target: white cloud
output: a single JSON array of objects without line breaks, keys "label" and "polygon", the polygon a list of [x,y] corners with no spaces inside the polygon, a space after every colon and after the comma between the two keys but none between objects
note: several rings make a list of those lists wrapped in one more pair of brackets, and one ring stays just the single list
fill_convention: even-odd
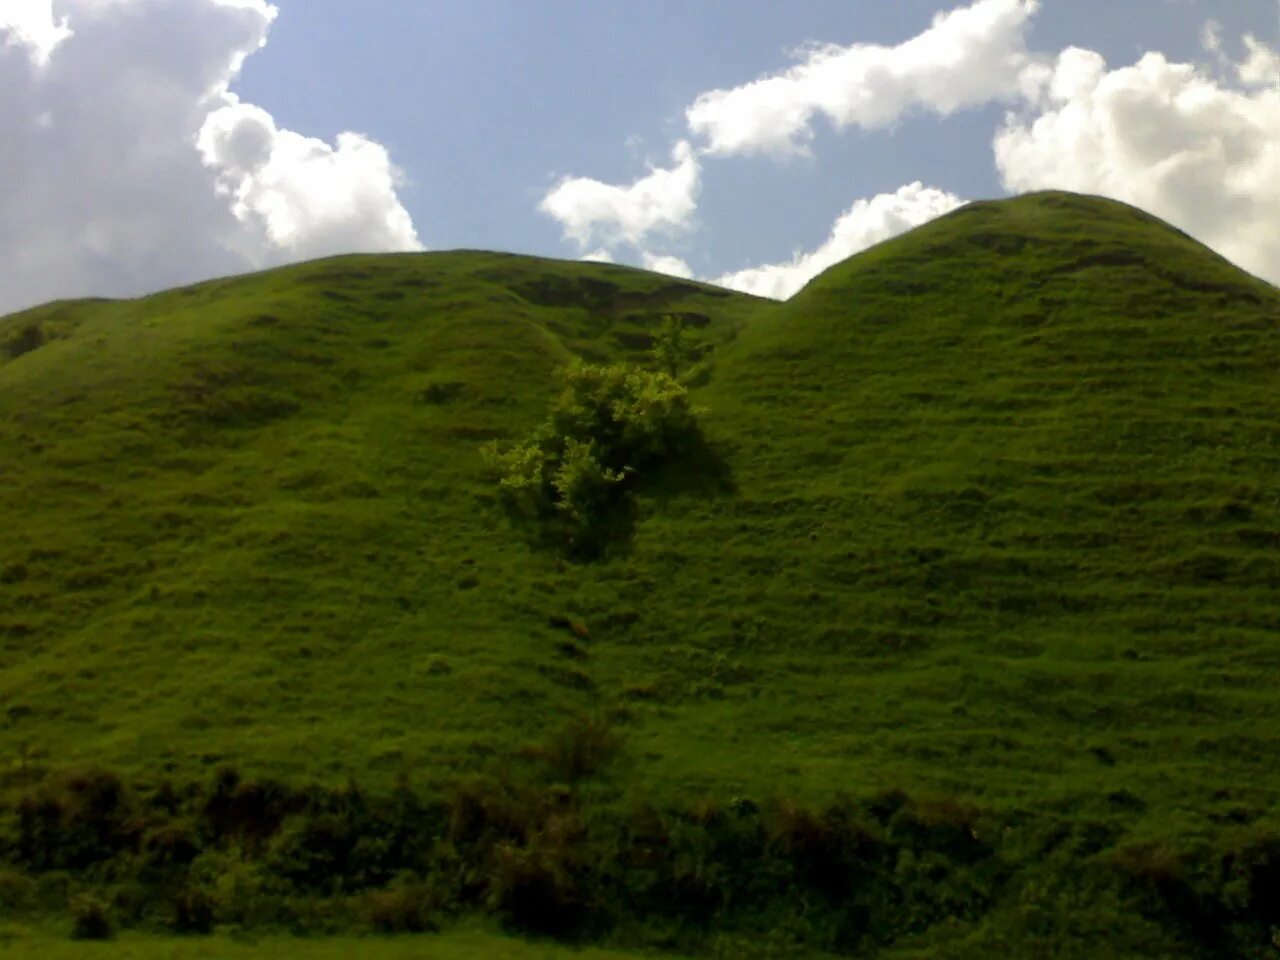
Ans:
[{"label": "white cloud", "polygon": [[642,252],[642,261],[645,269],[655,272],[665,274],[684,279],[691,279],[694,275],[692,268],[683,259],[670,255],[657,255],[647,252]]},{"label": "white cloud", "polygon": [[[1239,63],[1226,54],[1220,24],[1205,22],[1200,41],[1215,63],[1209,66],[1178,63],[1150,52],[1133,65],[1112,71],[1096,52],[1071,47],[1054,57],[1027,50],[1026,28],[1039,7],[1039,0],[978,0],[935,18],[930,29],[895,47],[867,44],[815,47],[793,69],[735,88],[700,95],[685,114],[690,130],[704,145],[679,144],[672,169],[656,170],[630,186],[613,186],[582,177],[563,180],[541,204],[583,248],[593,242],[610,255],[628,243],[647,266],[658,262],[648,243],[651,233],[687,227],[695,216],[701,166],[709,156],[806,152],[818,117],[840,127],[884,128],[916,109],[944,115],[963,108],[1004,100],[1012,109],[994,136],[993,149],[1002,184],[1012,192],[1053,188],[1108,195],[1154,212],[1258,275],[1280,283],[1280,70],[1280,53],[1248,34]],[[771,297],[788,297],[819,271],[886,237],[921,224],[960,204],[956,196],[918,184],[856,203],[837,220],[826,243],[787,261],[728,273],[713,282]],[[688,266],[678,262],[667,265],[677,274]]]},{"label": "white cloud", "polygon": [[883,128],[917,107],[945,116],[963,108],[1019,96],[1036,61],[1025,47],[1024,28],[1039,6],[1039,0],[978,0],[969,6],[937,15],[929,29],[899,45],[856,44],[845,47],[830,45],[810,49],[803,62],[788,70],[729,90],[716,90],[700,95],[685,114],[690,130],[706,139],[709,152],[717,154],[784,153],[806,152],[815,117],[822,115],[837,127]]},{"label": "white cloud", "polygon": [[234,199],[231,211],[259,242],[256,259],[307,259],[340,252],[413,250],[421,247],[409,216],[395,193],[400,177],[384,147],[356,133],[339,133],[336,148],[319,140],[277,128],[267,112],[250,104],[233,103],[209,114],[197,139],[204,163],[218,174],[218,190]]},{"label": "white cloud", "polygon": [[1245,35],[1244,40],[1248,55],[1238,68],[1238,75],[1241,83],[1251,86],[1280,84],[1280,54],[1250,35]]},{"label": "white cloud", "polygon": [[1201,45],[1205,51],[1216,56],[1221,55],[1223,49],[1221,35],[1222,27],[1218,21],[1210,19],[1203,24],[1200,37]]},{"label": "white cloud", "polygon": [[794,294],[816,275],[839,262],[875,244],[898,235],[959,207],[964,202],[953,194],[915,182],[896,191],[857,201],[837,219],[827,240],[815,250],[794,256],[789,262],[756,267],[727,274],[710,281],[722,286],[763,297],[786,299]]},{"label": "white cloud", "polygon": [[0,34],[4,34],[4,46],[26,46],[28,55],[37,67],[46,64],[56,46],[72,34],[65,17],[55,18],[52,12],[52,0],[6,0],[0,11]]},{"label": "white cloud", "polygon": [[0,170],[0,312],[61,296],[138,294],[156,288],[338,250],[417,249],[416,236],[395,191],[397,178],[383,148],[355,134],[340,135],[334,147],[277,127],[267,112],[239,102],[228,90],[244,60],[264,44],[276,10],[262,0],[63,0],[56,22],[48,2],[1,0],[0,37],[0,130],[5,130]]},{"label": "white cloud", "polygon": [[1107,195],[1142,207],[1178,226],[1242,266],[1274,282],[1280,281],[1280,113],[1276,53],[1249,37],[1249,55],[1237,71],[1243,86],[1235,89],[1193,65],[1171,62],[1160,53],[1148,53],[1134,65],[1110,71],[1099,53],[1073,48],[1061,53],[1039,100],[1022,114],[1011,114],[994,139],[995,159],[1005,187],[1012,191],[1055,188]]},{"label": "white cloud", "polygon": [[599,248],[578,258],[584,262],[590,262],[611,264],[616,262],[610,251],[604,248]]},{"label": "white cloud", "polygon": [[[883,127],[912,109],[922,107],[940,114],[1040,89],[1050,68],[1025,50],[1024,27],[1039,7],[1039,0],[977,0],[970,5],[935,17],[931,28],[895,47],[868,44],[810,49],[803,63],[785,72],[729,90],[715,90],[698,97],[685,116],[691,133],[708,141],[701,149],[684,140],[675,145],[670,168],[656,168],[629,185],[608,184],[588,177],[566,177],[545,195],[538,209],[560,221],[565,236],[581,248],[599,247],[592,257],[613,256],[620,246],[632,246],[646,267],[677,276],[692,276],[692,270],[680,258],[655,256],[648,249],[654,235],[688,230],[695,219],[704,156],[764,152],[785,153],[805,150],[815,116],[823,115],[838,126]],[[771,296],[787,296],[825,266],[895,232],[894,223],[916,224],[941,191],[930,193],[916,185],[852,208],[838,222],[832,237],[823,247],[790,263],[765,266],[727,275],[732,284]]]},{"label": "white cloud", "polygon": [[628,186],[618,186],[583,177],[565,177],[544,198],[538,208],[561,223],[566,237],[585,247],[594,242],[610,247],[623,242],[639,246],[653,233],[685,230],[690,226],[695,212],[700,176],[699,160],[689,143],[682,141],[672,150],[672,167],[652,168],[649,174]]}]

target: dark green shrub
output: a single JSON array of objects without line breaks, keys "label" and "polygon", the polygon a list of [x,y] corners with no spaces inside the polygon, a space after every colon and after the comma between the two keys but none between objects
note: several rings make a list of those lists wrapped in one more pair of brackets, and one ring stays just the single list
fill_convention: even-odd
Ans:
[{"label": "dark green shrub", "polygon": [[550,773],[557,782],[573,783],[592,777],[608,766],[616,757],[622,747],[622,739],[608,720],[602,717],[584,714],[567,722],[548,743],[537,752],[546,763]]},{"label": "dark green shrub", "polygon": [[18,830],[17,853],[23,863],[38,870],[59,869],[80,869],[127,851],[138,851],[145,823],[138,815],[132,798],[116,774],[91,770],[70,772],[47,782],[21,797],[18,803]]},{"label": "dark green shrub", "polygon": [[187,884],[175,891],[173,898],[173,930],[178,933],[203,935],[211,933],[216,921],[217,902],[211,892],[198,885]]},{"label": "dark green shrub", "polygon": [[142,843],[151,865],[159,867],[187,865],[201,852],[198,839],[190,826],[182,823],[171,822],[160,825],[148,833]]},{"label": "dark green shrub", "polygon": [[849,805],[833,806],[823,814],[784,799],[772,808],[768,831],[770,848],[794,864],[798,880],[834,902],[847,898],[864,875],[885,861],[886,853],[883,846],[870,830],[853,817]]},{"label": "dark green shrub", "polygon": [[113,926],[109,918],[106,904],[95,897],[86,895],[79,898],[72,904],[73,925],[71,935],[73,939],[86,940],[109,940],[114,934]]},{"label": "dark green shrub", "polygon": [[[606,716],[584,715],[570,720],[547,741],[523,752],[538,768],[508,762],[489,777],[463,781],[441,800],[424,800],[403,781],[391,795],[366,795],[354,786],[295,790],[244,781],[227,769],[205,790],[173,791],[137,811],[119,782],[100,774],[54,778],[27,804],[48,804],[49,817],[28,812],[27,832],[0,838],[0,848],[17,854],[23,835],[48,864],[83,862],[94,881],[109,884],[111,919],[118,925],[144,924],[167,909],[175,932],[205,933],[222,924],[283,926],[315,933],[355,920],[389,933],[428,930],[448,912],[488,911],[515,930],[561,937],[638,936],[647,943],[654,930],[698,944],[754,942],[774,933],[779,949],[791,941],[853,954],[944,923],[974,922],[1017,892],[991,838],[1001,835],[979,812],[948,801],[919,801],[897,790],[862,802],[844,798],[823,809],[788,800],[758,804],[747,799],[696,798],[672,808],[620,805],[612,784],[581,785],[611,764],[622,745]],[[1195,869],[1160,848],[1131,846],[1105,853],[1090,845],[1097,869],[1141,916],[1211,947],[1260,942],[1274,924],[1280,843],[1262,833]],[[31,875],[40,889],[4,899],[13,903],[69,902],[72,872],[46,865]],[[109,862],[82,859],[88,841],[118,852]],[[143,838],[135,854],[119,838],[133,836],[135,820]],[[1066,863],[1080,858],[1060,840]],[[106,843],[85,825],[103,826]]]},{"label": "dark green shrub", "polygon": [[565,937],[580,933],[591,922],[601,905],[601,892],[587,851],[585,829],[574,811],[564,811],[549,816],[526,844],[500,843],[494,848],[489,867],[489,904],[514,929],[538,934]]},{"label": "dark green shrub", "polygon": [[429,888],[423,883],[414,881],[410,878],[401,878],[386,888],[372,891],[367,896],[366,904],[369,921],[374,928],[383,933],[409,933],[434,932],[440,928],[435,918],[437,905]]},{"label": "dark green shrub", "polygon": [[1219,947],[1225,939],[1230,919],[1228,911],[1213,893],[1202,888],[1196,875],[1195,864],[1188,856],[1157,843],[1133,843],[1116,848],[1110,857],[1129,891],[1137,895],[1146,912],[1153,916],[1162,916],[1165,921],[1206,946]]},{"label": "dark green shrub", "polygon": [[136,874],[124,871],[116,873],[116,882],[111,884],[107,900],[110,916],[118,928],[131,929],[147,922],[155,910],[163,913],[169,899],[154,875],[140,869]]},{"label": "dark green shrub", "polygon": [[505,780],[476,777],[459,783],[452,790],[445,838],[464,854],[480,851],[479,859],[498,842],[506,840],[523,842],[535,828],[538,811],[543,802],[536,792]]},{"label": "dark green shrub", "polygon": [[687,391],[667,373],[647,371],[626,365],[596,366],[576,362],[564,371],[565,388],[553,409],[549,422],[556,435],[596,444],[603,468],[617,473],[641,471],[687,450],[698,436],[697,410],[688,402]]},{"label": "dark green shrub", "polygon": [[287,816],[303,808],[307,798],[273,781],[242,781],[235,768],[225,767],[216,772],[214,787],[202,811],[204,827],[217,843],[231,838],[239,841],[251,852],[258,852],[279,829]]},{"label": "dark green shrub", "polygon": [[632,505],[630,495],[636,479],[648,470],[694,449],[700,439],[695,410],[687,399],[687,390],[666,373],[646,371],[626,365],[596,366],[578,362],[561,371],[565,386],[547,419],[525,441],[504,452],[495,443],[482,448],[482,456],[498,476],[501,494],[511,514],[538,522],[544,532],[577,556],[594,556],[629,526]]},{"label": "dark green shrub", "polygon": [[278,835],[271,851],[270,863],[274,871],[301,889],[312,891],[328,891],[339,881],[351,874],[351,855],[358,839],[359,826],[334,813],[319,813],[297,817]]},{"label": "dark green shrub", "polygon": [[182,805],[182,799],[172,783],[166,780],[159,784],[148,799],[148,805],[154,810],[173,815],[177,814]]},{"label": "dark green shrub", "polygon": [[1280,927],[1280,837],[1264,836],[1252,840],[1223,857],[1221,871],[1224,881],[1221,897],[1225,907],[1236,917],[1254,920],[1269,927]]},{"label": "dark green shrub", "polygon": [[7,344],[7,351],[14,360],[41,347],[47,342],[48,338],[43,326],[40,321],[31,321],[25,325],[14,335],[10,338]]},{"label": "dark green shrub", "polygon": [[688,363],[690,356],[690,349],[684,334],[684,325],[681,317],[667,314],[653,341],[653,351],[654,359],[659,368],[674,378],[682,368]]},{"label": "dark green shrub", "polygon": [[31,876],[7,866],[0,866],[0,915],[11,915],[30,909],[36,903],[36,886]]}]

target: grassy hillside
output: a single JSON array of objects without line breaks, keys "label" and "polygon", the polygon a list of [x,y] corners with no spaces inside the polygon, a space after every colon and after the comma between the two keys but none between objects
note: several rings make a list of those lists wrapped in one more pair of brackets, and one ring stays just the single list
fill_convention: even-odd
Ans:
[{"label": "grassy hillside", "polygon": [[[828,665],[816,679],[770,686],[787,703],[790,729],[804,731],[804,755],[822,782],[889,777],[991,802],[1083,804],[1115,790],[1171,799],[1190,821],[1218,803],[1267,806],[1278,783],[1258,777],[1257,762],[1277,748],[1280,702],[1273,696],[1276,630],[1280,627],[1280,292],[1235,269],[1176,231],[1127,206],[1052,193],[1002,203],[976,204],[853,259],[817,279],[792,301],[754,323],[721,355],[717,377],[699,399],[712,409],[715,433],[731,439],[738,494],[704,515],[671,513],[668,538],[728,543],[732,574],[708,570],[686,604],[719,572],[731,603],[753,619],[752,647]],[[751,738],[761,762],[770,763],[764,728]]]},{"label": "grassy hillside", "polygon": [[132,936],[102,944],[71,942],[55,933],[19,931],[9,935],[0,927],[0,941],[10,955],[37,955],[48,960],[85,960],[104,956],[116,960],[276,960],[284,956],[296,960],[347,960],[353,956],[373,960],[639,960],[636,954],[590,949],[575,949],[548,944],[530,945],[520,941],[469,930],[431,937],[306,939],[285,937],[221,936],[180,941],[152,936]]},{"label": "grassy hillside", "polygon": [[390,781],[399,770],[445,769],[585,702],[576,673],[558,661],[547,616],[561,611],[576,574],[513,542],[477,453],[482,441],[520,433],[540,417],[553,391],[552,370],[573,355],[621,360],[643,354],[650,329],[668,312],[679,313],[706,344],[722,339],[758,305],[748,298],[621,268],[459,252],[397,257],[348,257],[178,290],[137,301],[57,304],[3,320],[0,342],[20,343],[35,324],[47,342],[0,365],[0,509],[8,520],[0,544],[0,696],[8,721],[0,731],[0,755],[15,763],[21,754],[55,765],[93,760],[142,772],[160,764],[181,774],[224,759],[283,775],[344,779],[349,771]]},{"label": "grassy hillside", "polygon": [[[972,814],[1010,871],[1050,863],[1035,883],[986,878],[982,910],[956,908],[951,927],[932,914],[891,937],[895,956],[984,956],[1036,940],[1117,942],[1116,955],[1220,948],[1230,923],[1247,924],[1260,952],[1277,880],[1239,854],[1280,836],[1280,698],[1280,484],[1280,294],[1159,221],[1120,204],[1059,193],[969,206],[833,268],[784,305],[617,267],[474,253],[339,258],[127,301],[58,303],[0,321],[0,617],[0,758],[19,787],[45,770],[101,764],[137,779],[200,780],[221,763],[292,782],[433,783],[511,758],[582,711],[611,719],[625,743],[604,781],[615,795],[661,804],[784,796],[804,806],[896,788]],[[668,313],[682,316],[705,358],[689,378],[722,476],[673,469],[644,486],[634,536],[597,563],[573,563],[520,537],[500,511],[478,447],[519,436],[543,416],[566,358],[645,360],[650,334]],[[1147,887],[1101,895],[1086,877],[1095,866],[1118,866]]]}]

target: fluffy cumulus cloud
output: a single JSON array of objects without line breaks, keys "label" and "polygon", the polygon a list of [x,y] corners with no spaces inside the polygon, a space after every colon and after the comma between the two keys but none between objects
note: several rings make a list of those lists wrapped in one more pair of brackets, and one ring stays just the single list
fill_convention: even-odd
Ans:
[{"label": "fluffy cumulus cloud", "polygon": [[342,134],[333,146],[278,128],[267,112],[239,102],[229,90],[245,58],[264,46],[276,10],[262,0],[62,0],[56,19],[49,0],[2,0],[0,8],[0,127],[6,135],[0,168],[0,312],[66,295],[132,295],[169,285],[325,253],[419,248],[418,239],[396,193],[397,175],[383,148],[356,134]]},{"label": "fluffy cumulus cloud", "polygon": [[293,260],[352,250],[411,250],[419,247],[414,227],[395,190],[400,177],[384,147],[357,133],[339,133],[335,147],[289,130],[279,130],[267,112],[253,105],[234,103],[210,113],[199,134],[198,145],[205,164],[217,173],[219,192],[233,199],[231,211],[246,228],[256,247],[248,252],[259,260],[283,255]]},{"label": "fluffy cumulus cloud", "polygon": [[915,182],[896,191],[857,201],[837,219],[827,240],[813,251],[795,255],[789,262],[760,266],[724,275],[712,281],[719,285],[764,297],[783,299],[790,297],[816,275],[846,258],[884,240],[891,238],[959,207],[963,201],[953,194]]},{"label": "fluffy cumulus cloud", "polygon": [[[1047,65],[1026,50],[1023,28],[1038,8],[1038,0],[979,0],[971,5],[938,15],[924,32],[897,46],[865,45],[812,47],[798,66],[739,87],[700,94],[685,115],[691,138],[675,145],[671,167],[656,168],[629,185],[615,185],[584,177],[565,177],[544,198],[539,208],[560,222],[566,236],[584,250],[595,247],[590,259],[612,258],[625,246],[647,268],[685,278],[693,272],[681,258],[653,252],[658,237],[690,230],[696,218],[698,194],[705,160],[739,154],[804,152],[819,115],[837,126],[883,127],[920,108],[942,115],[997,99],[1015,98],[1038,88]],[[766,296],[786,297],[831,263],[952,208],[957,201],[950,194],[913,183],[894,193],[859,201],[838,219],[826,244],[787,263],[765,265],[720,277],[719,282]]]},{"label": "fluffy cumulus cloud", "polygon": [[611,246],[624,242],[641,247],[653,234],[687,229],[696,210],[700,176],[700,161],[689,143],[682,141],[673,148],[670,168],[653,167],[647,175],[626,186],[607,184],[587,177],[565,177],[541,200],[540,209],[561,223],[566,237],[585,247],[595,242]]},{"label": "fluffy cumulus cloud", "polygon": [[[677,148],[676,164],[625,187],[583,178],[564,179],[545,199],[541,208],[562,221],[567,236],[610,255],[628,243],[645,265],[683,276],[686,263],[652,254],[648,241],[659,228],[687,227],[695,219],[698,181],[710,161],[755,154],[782,155],[808,152],[816,122],[866,129],[884,128],[914,113],[940,114],[997,102],[1010,106],[1004,124],[992,132],[997,174],[1009,192],[1054,188],[1107,195],[1147,209],[1193,235],[1235,262],[1273,282],[1280,282],[1280,53],[1253,36],[1244,36],[1234,59],[1219,23],[1208,21],[1200,38],[1212,65],[1178,63],[1155,51],[1131,65],[1112,69],[1097,52],[1072,47],[1057,54],[1028,50],[1027,31],[1040,0],[976,0],[937,16],[925,31],[897,45],[813,46],[794,67],[737,87],[703,92],[685,112],[690,139]],[[836,261],[950,210],[960,202],[951,193],[913,183],[898,191],[859,201],[838,218],[826,243],[789,261],[724,274],[715,282],[765,296],[786,297]]]},{"label": "fluffy cumulus cloud", "polygon": [[937,15],[929,29],[895,47],[869,44],[813,47],[799,64],[783,72],[731,89],[718,89],[700,95],[685,114],[690,130],[706,140],[708,151],[715,154],[790,153],[806,151],[816,117],[823,117],[838,128],[852,126],[871,129],[889,126],[910,111],[923,109],[942,115],[1019,94],[1037,61],[1025,48],[1025,26],[1040,6],[1037,0],[980,0],[972,5]]},{"label": "fluffy cumulus cloud", "polygon": [[1144,208],[1180,227],[1238,264],[1276,283],[1280,280],[1280,59],[1270,48],[1251,37],[1245,40],[1246,55],[1234,71],[1237,84],[1217,78],[1196,65],[1172,62],[1159,53],[1148,53],[1133,65],[1111,70],[1098,53],[1074,48],[1063,52],[1026,108],[1009,116],[994,138],[995,160],[1005,187],[1011,191],[1057,188],[1107,195]]},{"label": "fluffy cumulus cloud", "polygon": [[690,279],[694,277],[694,272],[687,262],[680,258],[672,255],[658,255],[645,251],[642,255],[642,261],[645,269],[679,278]]},{"label": "fluffy cumulus cloud", "polygon": [[46,63],[55,47],[71,33],[65,17],[55,18],[52,11],[52,0],[9,0],[0,10],[0,36],[5,46],[20,47],[38,64]]}]

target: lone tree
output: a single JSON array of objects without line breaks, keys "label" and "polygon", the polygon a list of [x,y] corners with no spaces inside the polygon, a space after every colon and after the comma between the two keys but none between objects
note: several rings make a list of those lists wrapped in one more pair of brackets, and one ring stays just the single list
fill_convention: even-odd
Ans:
[{"label": "lone tree", "polygon": [[685,338],[683,321],[677,315],[666,315],[654,339],[653,350],[654,359],[660,368],[674,378],[689,359],[689,346]]},{"label": "lone tree", "polygon": [[632,512],[635,483],[643,474],[688,452],[699,439],[698,412],[688,401],[687,390],[665,371],[649,371],[623,364],[600,366],[577,361],[560,371],[563,388],[546,420],[523,441],[504,451],[495,441],[482,448],[482,456],[497,475],[504,503],[512,513],[539,523],[544,532],[578,558],[596,556]]}]

